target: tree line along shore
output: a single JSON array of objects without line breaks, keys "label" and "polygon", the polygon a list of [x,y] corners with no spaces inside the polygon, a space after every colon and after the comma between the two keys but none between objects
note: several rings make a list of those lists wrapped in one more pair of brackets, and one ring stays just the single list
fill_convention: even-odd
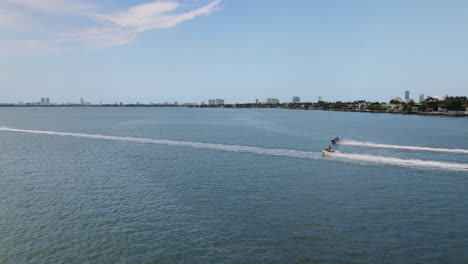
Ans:
[{"label": "tree line along shore", "polygon": [[389,103],[381,102],[371,102],[363,100],[359,100],[351,102],[344,102],[340,101],[334,102],[329,102],[321,101],[314,103],[310,102],[294,103],[268,104],[242,104],[226,105],[223,107],[250,108],[280,108],[287,109],[310,110],[346,111],[357,112],[393,113],[400,114],[438,115],[457,116],[468,116],[468,97],[458,96],[456,97],[448,97],[442,100],[435,98],[429,98],[419,103],[417,103],[412,100],[408,102],[403,101],[399,101],[392,99]]},{"label": "tree line along shore", "polygon": [[389,103],[381,102],[371,102],[363,100],[359,100],[351,102],[344,102],[340,101],[334,102],[327,102],[323,101],[315,102],[285,103],[270,104],[266,103],[242,103],[217,105],[197,104],[183,104],[179,105],[167,104],[98,104],[89,104],[85,105],[79,104],[60,104],[38,105],[12,104],[0,104],[0,106],[7,107],[41,107],[45,106],[50,107],[180,107],[203,108],[275,108],[282,109],[305,110],[343,111],[352,112],[388,113],[403,114],[434,115],[445,116],[468,117],[468,100],[466,96],[458,96],[454,97],[447,97],[442,100],[430,97],[418,104],[412,100],[408,101],[399,101],[392,99]]}]

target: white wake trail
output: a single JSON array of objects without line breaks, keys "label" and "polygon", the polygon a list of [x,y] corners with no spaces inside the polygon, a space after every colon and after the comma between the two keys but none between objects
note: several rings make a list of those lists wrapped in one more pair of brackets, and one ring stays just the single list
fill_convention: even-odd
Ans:
[{"label": "white wake trail", "polygon": [[350,140],[344,140],[339,142],[339,145],[355,146],[360,147],[380,148],[391,149],[397,149],[406,150],[421,151],[442,152],[455,153],[459,153],[468,154],[468,150],[466,149],[459,149],[439,148],[427,147],[415,146],[393,145],[385,144],[381,144],[370,142],[365,142]]},{"label": "white wake trail", "polygon": [[[66,136],[106,140],[122,141],[153,144],[194,148],[219,150],[233,152],[238,152],[251,153],[263,155],[276,156],[317,160],[323,158],[321,153],[286,149],[271,149],[249,146],[231,145],[184,141],[162,140],[146,138],[126,137],[82,133],[62,132],[35,130],[31,130],[0,127],[0,131],[50,135],[61,136]],[[447,170],[468,171],[468,164],[437,161],[429,161],[410,159],[404,159],[389,157],[365,155],[363,154],[348,154],[337,152],[326,157],[340,161],[344,160],[371,163],[420,168],[427,168]]]},{"label": "white wake trail", "polygon": [[337,152],[326,156],[335,159],[340,159],[360,162],[382,164],[398,166],[409,167],[426,168],[447,170],[462,171],[468,171],[468,164],[463,163],[459,163],[440,161],[425,160],[413,159],[405,159],[393,157],[371,155],[365,154],[345,153]]},{"label": "white wake trail", "polygon": [[185,141],[163,140],[153,139],[147,138],[125,137],[83,133],[61,132],[49,131],[33,130],[17,129],[4,127],[0,127],[0,131],[4,131],[26,133],[51,135],[98,139],[107,140],[122,141],[144,143],[163,145],[207,149],[219,150],[233,152],[242,152],[253,153],[263,155],[278,156],[298,158],[309,159],[317,159],[321,158],[321,154],[316,152],[301,151],[285,149],[270,149],[248,146],[232,145],[208,143]]}]

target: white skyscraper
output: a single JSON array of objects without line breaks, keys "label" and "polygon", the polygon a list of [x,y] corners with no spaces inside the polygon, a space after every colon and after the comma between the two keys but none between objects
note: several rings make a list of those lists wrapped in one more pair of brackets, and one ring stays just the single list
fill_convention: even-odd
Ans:
[{"label": "white skyscraper", "polygon": [[421,94],[419,97],[419,101],[420,103],[424,101],[425,99],[424,94]]},{"label": "white skyscraper", "polygon": [[275,98],[268,98],[267,101],[268,104],[278,104],[280,103],[279,99]]}]

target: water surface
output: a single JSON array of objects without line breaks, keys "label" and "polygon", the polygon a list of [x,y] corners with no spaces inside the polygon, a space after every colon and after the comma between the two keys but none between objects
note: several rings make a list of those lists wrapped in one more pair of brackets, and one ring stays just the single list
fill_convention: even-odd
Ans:
[{"label": "water surface", "polygon": [[[350,140],[391,145],[468,150],[468,119],[378,114],[307,111],[241,109],[125,108],[1,108],[0,113],[0,127],[183,142],[218,144],[235,148],[230,150],[93,138],[0,131],[0,263],[369,263],[464,263],[468,261],[468,227],[468,172],[462,169],[434,168],[423,165],[410,166],[372,161],[322,157],[318,151],[327,146],[330,138],[337,136]],[[444,152],[355,146],[339,146],[340,154],[377,156],[394,159],[432,161],[461,164],[468,164],[468,154]],[[245,147],[290,151],[277,155],[235,150]],[[294,156],[289,153],[303,153],[308,157]]]}]

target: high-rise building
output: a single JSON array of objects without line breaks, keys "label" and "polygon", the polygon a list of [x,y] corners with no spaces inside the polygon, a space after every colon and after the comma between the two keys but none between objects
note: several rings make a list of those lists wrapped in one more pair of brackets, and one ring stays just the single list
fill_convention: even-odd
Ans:
[{"label": "high-rise building", "polygon": [[212,106],[216,105],[216,100],[214,99],[209,99],[208,101],[208,105]]},{"label": "high-rise building", "polygon": [[319,96],[318,98],[318,102],[322,102],[323,100],[322,101],[322,96]]},{"label": "high-rise building", "polygon": [[218,105],[224,105],[224,99],[221,99],[217,98],[215,102],[217,106]]},{"label": "high-rise building", "polygon": [[46,98],[45,101],[46,104],[50,104],[50,99],[48,98]]},{"label": "high-rise building", "polygon": [[300,103],[300,97],[299,96],[295,96],[292,98],[292,102],[295,103]]},{"label": "high-rise building", "polygon": [[45,98],[41,98],[41,104],[44,104],[45,102]]},{"label": "high-rise building", "polygon": [[256,99],[255,102],[257,105],[259,103],[259,99]]},{"label": "high-rise building", "polygon": [[85,103],[83,98],[80,98],[80,104],[83,105]]},{"label": "high-rise building", "polygon": [[405,101],[408,102],[410,101],[410,92],[409,91],[405,91]]},{"label": "high-rise building", "polygon": [[267,101],[268,104],[278,104],[280,103],[279,99],[275,98],[268,98]]},{"label": "high-rise building", "polygon": [[421,94],[419,97],[419,102],[422,103],[425,99],[424,94]]}]

